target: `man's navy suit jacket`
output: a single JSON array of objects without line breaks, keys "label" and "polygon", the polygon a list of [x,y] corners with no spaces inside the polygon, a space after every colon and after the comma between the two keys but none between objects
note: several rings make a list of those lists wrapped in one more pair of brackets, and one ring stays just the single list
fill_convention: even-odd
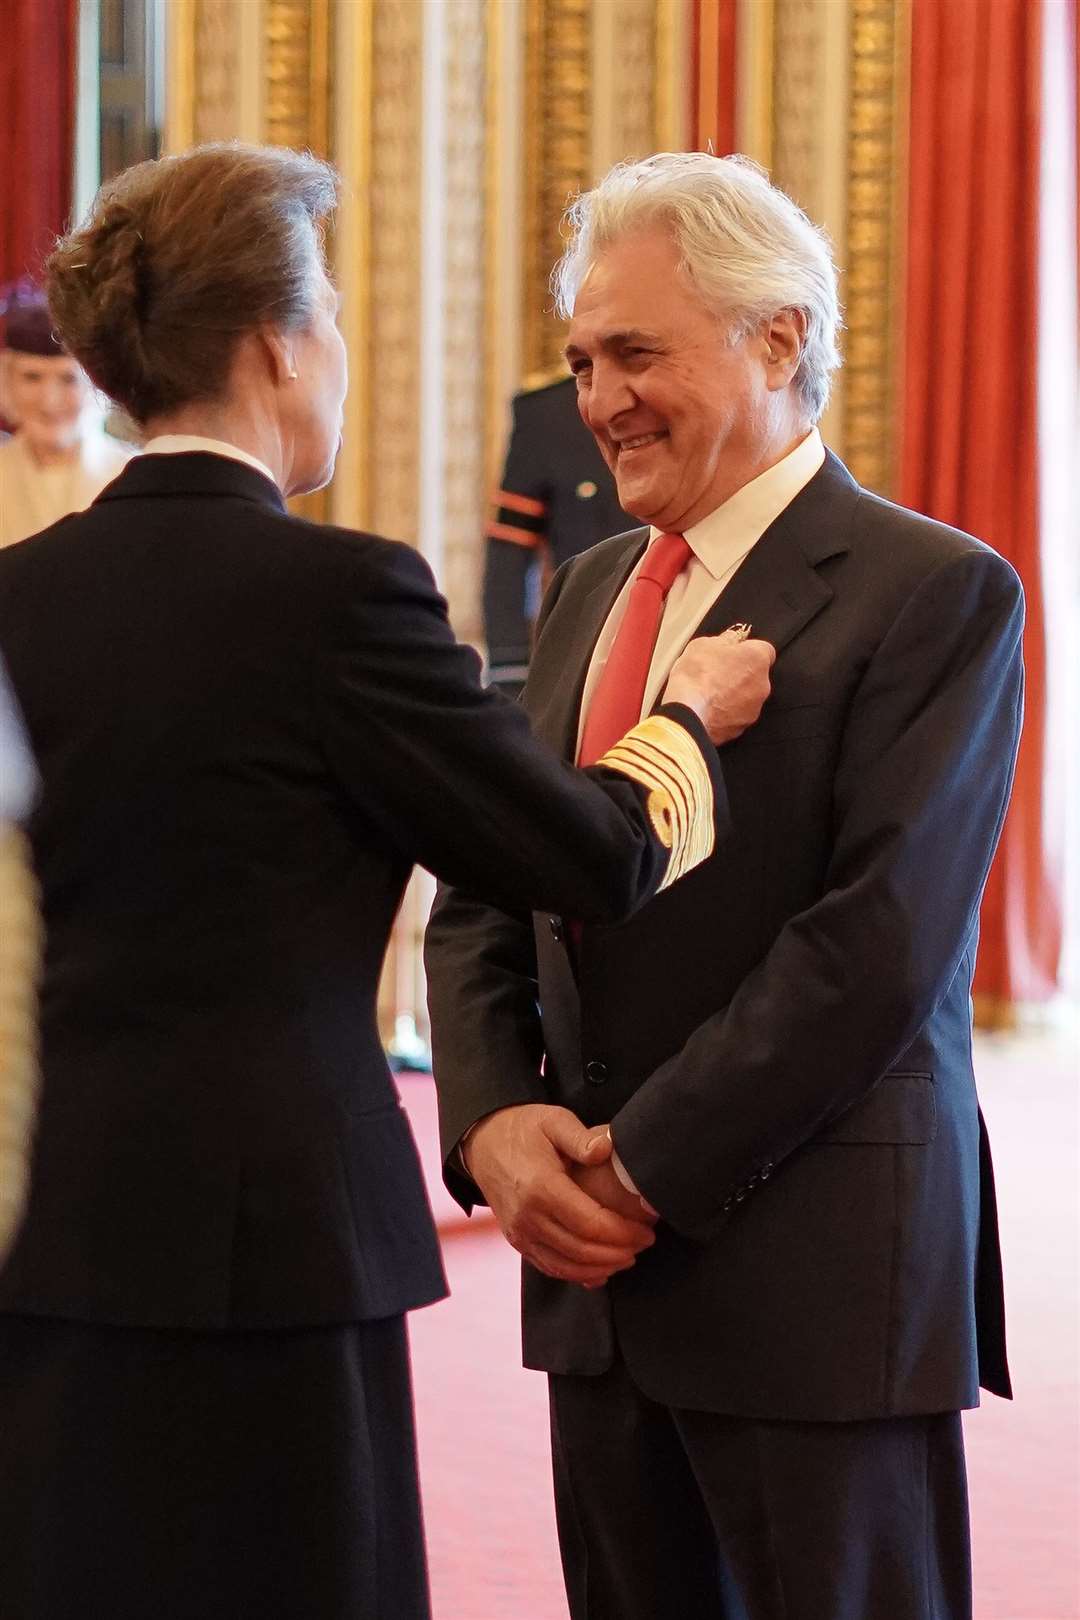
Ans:
[{"label": "man's navy suit jacket", "polygon": [[[585,927],[577,956],[564,917],[496,911],[462,890],[442,893],[428,936],[428,972],[449,1186],[467,1207],[479,1191],[454,1171],[449,1151],[474,1118],[519,1101],[558,1101],[590,1123],[608,1122],[627,1169],[662,1217],[657,1244],[601,1292],[587,1292],[524,1268],[525,1362],[550,1371],[592,1373],[609,1366],[616,1340],[639,1387],[661,1402],[751,1417],[840,1420],[958,1409],[978,1402],[978,1386],[1009,1393],[992,1169],[972,1072],[970,994],[981,894],[1006,807],[1022,717],[1022,589],[1010,566],[979,541],[874,497],[832,456],[754,547],[699,628],[706,636],[742,620],[778,648],[772,691],[759,722],[720,752],[732,826],[708,863],[621,927]],[[598,632],[648,536],[641,530],[609,540],[566,566],[550,589],[524,700],[541,734],[571,757],[584,678]]]}]

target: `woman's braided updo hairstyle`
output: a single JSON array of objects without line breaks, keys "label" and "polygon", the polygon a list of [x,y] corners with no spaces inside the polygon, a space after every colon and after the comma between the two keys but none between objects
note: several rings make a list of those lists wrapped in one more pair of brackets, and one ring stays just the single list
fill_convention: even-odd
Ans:
[{"label": "woman's braided updo hairstyle", "polygon": [[292,150],[233,143],[200,146],[180,155],[135,165],[101,187],[84,222],[59,241],[46,266],[49,307],[63,342],[99,388],[140,423],[190,402],[220,397],[226,387],[236,340],[266,323],[282,329],[304,329],[314,316],[319,288],[324,223],[338,200],[338,178],[329,164]]}]

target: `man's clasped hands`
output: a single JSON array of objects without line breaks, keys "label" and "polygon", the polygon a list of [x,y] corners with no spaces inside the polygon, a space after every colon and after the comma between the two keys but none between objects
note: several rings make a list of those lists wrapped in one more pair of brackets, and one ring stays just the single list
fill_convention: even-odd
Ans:
[{"label": "man's clasped hands", "polygon": [[[655,1241],[656,1213],[621,1181],[612,1163],[613,1143],[607,1126],[586,1126],[566,1107],[535,1103],[504,1107],[477,1122],[461,1147],[465,1166],[492,1210],[507,1241],[545,1275],[591,1288],[601,1287],[615,1273],[630,1268]],[[694,708],[717,747],[732,741],[757,721],[768,694],[775,649],[765,640],[747,639],[744,626],[718,636],[692,640],[672,668],[663,699]]]}]

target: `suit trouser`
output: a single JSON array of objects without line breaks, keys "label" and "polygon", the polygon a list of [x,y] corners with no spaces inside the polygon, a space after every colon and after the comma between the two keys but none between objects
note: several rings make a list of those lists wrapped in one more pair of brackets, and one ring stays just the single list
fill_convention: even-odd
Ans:
[{"label": "suit trouser", "polygon": [[557,1519],[572,1620],[971,1620],[971,1589],[966,1480],[960,1414],[842,1423],[756,1421],[658,1405],[641,1394],[621,1361],[601,1376],[552,1375],[549,1379]]}]

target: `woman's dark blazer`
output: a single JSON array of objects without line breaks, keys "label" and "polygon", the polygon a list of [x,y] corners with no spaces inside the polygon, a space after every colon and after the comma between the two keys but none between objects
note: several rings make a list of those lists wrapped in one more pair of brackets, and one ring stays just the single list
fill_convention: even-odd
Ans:
[{"label": "woman's dark blazer", "polygon": [[[375,994],[387,938],[413,861],[503,907],[537,907],[599,918],[626,914],[653,892],[668,865],[640,787],[610,770],[574,773],[533,740],[523,712],[481,686],[477,656],[454,642],[428,568],[409,547],[292,518],[274,485],[248,466],[207,453],[138,458],[89,509],[0,554],[0,634],[44,784],[30,830],[43,893],[48,945],[42,997],[43,1099],[27,1221],[0,1283],[0,1310],[109,1323],[206,1329],[292,1326],[385,1317],[440,1297],[445,1284],[414,1146],[377,1038]],[[689,710],[670,709],[704,751],[715,792],[721,792],[715,753]]]}]

